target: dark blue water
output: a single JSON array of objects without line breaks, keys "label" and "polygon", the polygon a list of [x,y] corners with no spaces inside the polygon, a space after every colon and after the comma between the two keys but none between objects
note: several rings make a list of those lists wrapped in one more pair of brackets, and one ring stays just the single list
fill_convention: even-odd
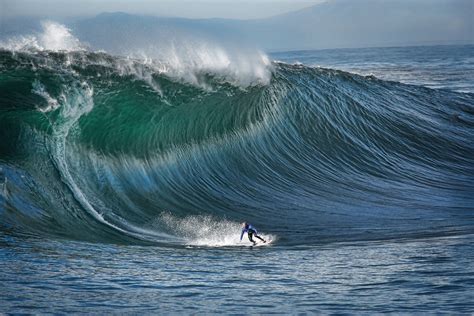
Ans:
[{"label": "dark blue water", "polygon": [[458,46],[430,46],[408,47],[351,49],[333,49],[313,51],[301,51],[277,53],[271,54],[275,59],[293,63],[300,63],[317,67],[324,67],[343,70],[366,76],[374,76],[381,79],[419,85],[437,89],[442,88],[463,92],[474,92],[474,45],[462,45]]},{"label": "dark blue water", "polygon": [[332,244],[310,247],[213,248],[191,249],[127,246],[27,239],[2,236],[0,269],[2,311],[22,313],[70,313],[142,312],[167,313],[291,313],[310,312],[355,313],[380,312],[415,313],[472,313],[474,306],[473,243],[472,236],[468,236],[344,244]]},{"label": "dark blue water", "polygon": [[[275,53],[272,58],[281,62],[266,63],[264,58],[250,71],[216,67],[176,69],[168,64],[74,49],[17,49],[10,46],[0,49],[0,312],[11,313],[265,313],[474,313],[474,75],[473,46],[453,46],[359,49]],[[241,221],[250,220],[271,243],[252,248],[248,240],[239,241]]]}]

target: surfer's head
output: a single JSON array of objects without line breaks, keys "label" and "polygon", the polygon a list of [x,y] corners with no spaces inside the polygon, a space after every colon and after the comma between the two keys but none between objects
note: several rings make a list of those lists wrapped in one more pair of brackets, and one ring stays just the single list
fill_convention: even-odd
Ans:
[{"label": "surfer's head", "polygon": [[248,224],[247,222],[243,222],[242,225],[243,228],[245,228],[249,225]]}]

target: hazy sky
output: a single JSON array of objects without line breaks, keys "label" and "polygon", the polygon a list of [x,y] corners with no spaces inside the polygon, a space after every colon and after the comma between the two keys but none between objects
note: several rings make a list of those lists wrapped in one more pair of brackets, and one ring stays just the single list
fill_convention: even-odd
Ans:
[{"label": "hazy sky", "polygon": [[196,18],[208,18],[212,17],[246,19],[267,17],[304,8],[326,0],[100,0],[40,0],[0,0],[0,13],[3,17],[28,16],[56,17],[89,16],[104,12],[120,11],[129,13]]}]

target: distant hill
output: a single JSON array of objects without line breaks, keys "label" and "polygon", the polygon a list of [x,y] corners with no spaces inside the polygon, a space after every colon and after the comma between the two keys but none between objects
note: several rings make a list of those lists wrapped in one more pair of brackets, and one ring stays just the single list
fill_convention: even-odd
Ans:
[{"label": "distant hill", "polygon": [[[318,4],[301,10],[264,19],[250,20],[171,18],[116,13],[104,13],[92,18],[70,21],[74,34],[94,47],[116,52],[123,50],[130,46],[144,47],[162,42],[172,42],[180,38],[191,41],[195,38],[207,38],[234,45],[250,45],[268,51],[355,47],[396,46],[446,44],[474,44],[474,0],[330,0],[325,3]],[[2,26],[4,33],[11,33],[6,22]]]},{"label": "distant hill", "polygon": [[322,48],[413,45],[434,44],[474,43],[474,1],[470,0],[333,0],[301,10],[262,20],[257,25],[255,34],[259,41],[264,42],[267,49]]}]

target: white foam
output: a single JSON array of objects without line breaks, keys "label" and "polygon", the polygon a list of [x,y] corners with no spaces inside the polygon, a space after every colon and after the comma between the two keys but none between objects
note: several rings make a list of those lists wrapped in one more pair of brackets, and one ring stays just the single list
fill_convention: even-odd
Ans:
[{"label": "white foam", "polygon": [[4,42],[0,42],[0,47],[12,51],[29,51],[33,50],[40,51],[73,51],[84,50],[85,46],[75,37],[72,34],[71,30],[64,25],[51,21],[41,21],[42,31],[39,33],[12,37]]},{"label": "white foam", "polygon": [[45,87],[40,81],[36,80],[35,80],[32,85],[32,92],[42,97],[46,100],[48,105],[47,106],[42,108],[38,108],[39,111],[44,112],[49,112],[54,110],[58,108],[59,107],[59,103],[55,98],[51,97],[49,93],[47,92]]},{"label": "white foam", "polygon": [[[164,45],[155,48],[151,48],[144,52],[142,51],[138,56],[145,60],[152,60],[150,65],[159,72],[195,85],[206,87],[206,82],[203,76],[209,74],[225,80],[225,81],[246,87],[256,84],[261,84],[265,85],[269,83],[271,78],[271,63],[268,57],[261,52],[253,50],[236,49],[226,48],[218,44],[204,40],[200,41],[195,40]],[[138,55],[131,53],[132,57]]]},{"label": "white foam", "polygon": [[62,50],[69,51],[83,50],[83,46],[79,40],[73,36],[70,29],[65,26],[61,24],[50,21],[42,21],[43,32],[40,34],[39,38],[41,45],[47,50],[58,51]]},{"label": "white foam", "polygon": [[[272,71],[272,65],[268,56],[258,50],[226,45],[194,35],[187,36],[177,33],[170,39],[163,40],[146,37],[142,44],[128,45],[125,37],[119,51],[108,51],[109,54],[118,54],[126,57],[113,65],[120,74],[133,75],[149,84],[155,90],[161,93],[160,87],[153,78],[153,74],[159,73],[184,82],[210,89],[206,76],[210,75],[229,83],[243,87],[261,84],[265,85],[270,82]],[[13,51],[63,51],[67,52],[80,51],[93,48],[88,47],[75,37],[67,26],[53,21],[41,21],[42,30],[36,34],[31,34],[13,37],[0,43],[1,48]],[[94,60],[94,62],[106,62]]]},{"label": "white foam", "polygon": [[[252,246],[246,235],[240,242],[241,227],[241,223],[231,221],[224,219],[218,219],[214,217],[206,215],[199,215],[187,216],[183,218],[176,217],[169,213],[164,213],[159,217],[158,221],[165,224],[167,228],[173,231],[173,234],[183,238],[185,244],[189,246],[224,247]],[[267,234],[260,234],[258,235],[270,242],[265,243],[257,242],[257,246],[269,245],[271,242],[276,240],[275,236]]]}]

